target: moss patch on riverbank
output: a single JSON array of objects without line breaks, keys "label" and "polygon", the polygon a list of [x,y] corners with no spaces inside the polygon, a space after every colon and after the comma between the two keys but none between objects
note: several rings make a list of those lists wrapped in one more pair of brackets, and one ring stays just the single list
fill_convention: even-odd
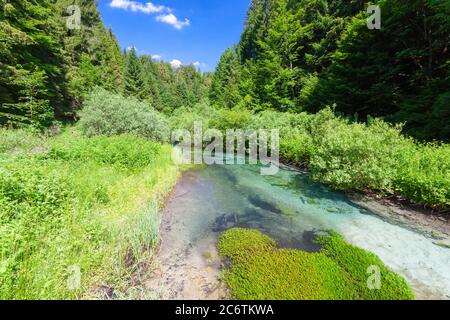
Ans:
[{"label": "moss patch on riverbank", "polygon": [[[277,248],[276,242],[258,231],[236,228],[222,234],[218,246],[220,254],[230,260],[232,266],[225,272],[223,278],[230,289],[233,298],[245,300],[329,300],[373,299],[375,300],[414,299],[412,291],[404,279],[398,275],[388,270],[381,260],[373,254],[348,244],[343,237],[333,232],[328,235],[319,235],[316,240],[324,247],[319,253],[309,253],[297,250]],[[369,290],[367,283],[369,278],[372,274],[367,272],[370,266],[377,266],[381,276],[381,289]]]}]

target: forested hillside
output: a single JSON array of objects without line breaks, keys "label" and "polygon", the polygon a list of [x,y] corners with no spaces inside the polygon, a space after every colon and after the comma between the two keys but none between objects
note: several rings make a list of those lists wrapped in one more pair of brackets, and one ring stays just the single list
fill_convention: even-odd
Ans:
[{"label": "forested hillside", "polygon": [[211,100],[221,107],[241,106],[256,111],[267,110],[299,112],[303,111],[316,112],[330,105],[336,104],[336,110],[355,120],[365,120],[368,116],[384,118],[388,121],[406,123],[405,131],[416,138],[446,140],[450,139],[450,18],[450,2],[446,0],[429,1],[425,0],[402,1],[394,0],[373,1],[381,8],[381,30],[370,30],[367,26],[367,13],[368,1],[290,0],[252,0],[245,29],[238,45],[223,54],[215,75],[210,96]]},{"label": "forested hillside", "polygon": [[169,63],[152,61],[151,57],[144,55],[138,57],[135,49],[131,48],[125,55],[124,80],[123,93],[127,96],[133,96],[143,101],[147,102],[159,111],[169,114],[176,109],[184,107],[192,107],[206,96],[209,88],[210,78],[209,74],[202,75],[193,65],[187,65],[174,69]]},{"label": "forested hillside", "polygon": [[[0,125],[47,127],[57,120],[72,120],[77,118],[77,111],[81,109],[84,96],[97,86],[113,92],[120,92],[151,102],[158,110],[168,110],[183,106],[189,106],[199,101],[205,90],[203,77],[194,66],[183,66],[176,70],[172,69],[170,65],[162,62],[153,62],[150,57],[145,56],[138,58],[134,49],[127,53],[122,53],[111,29],[106,29],[101,20],[96,1],[88,0],[73,1],[69,0],[18,0],[1,2],[0,10]],[[77,12],[69,8],[74,3],[79,7],[81,20],[79,26],[67,27],[67,19],[72,19]]]}]

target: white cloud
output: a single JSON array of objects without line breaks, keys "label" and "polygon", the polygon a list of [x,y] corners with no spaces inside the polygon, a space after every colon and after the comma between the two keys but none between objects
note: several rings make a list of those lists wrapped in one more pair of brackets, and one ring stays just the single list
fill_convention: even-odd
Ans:
[{"label": "white cloud", "polygon": [[162,60],[162,55],[156,54],[155,54],[151,56],[152,60],[158,61]]},{"label": "white cloud", "polygon": [[174,11],[170,8],[162,5],[156,5],[150,2],[145,3],[145,4],[137,1],[129,0],[111,0],[110,7],[126,10],[130,10],[134,12],[139,12],[147,14],[161,13],[156,17],[156,21],[168,24],[172,26],[176,29],[180,30],[190,25],[189,19],[185,19],[184,21],[179,20],[172,12]]},{"label": "white cloud", "polygon": [[148,14],[155,13],[160,13],[168,9],[164,6],[160,5],[154,5],[153,3],[149,2],[148,2],[144,4],[136,1],[128,0],[112,0],[110,4],[110,6],[114,8],[118,8],[128,10],[130,10],[134,12],[140,12]]},{"label": "white cloud", "polygon": [[170,63],[172,67],[172,68],[176,69],[180,68],[183,64],[180,60],[175,59],[170,62]]},{"label": "white cloud", "polygon": [[165,14],[157,16],[156,19],[157,21],[168,24],[172,26],[176,29],[180,30],[190,25],[190,21],[187,19],[183,20],[185,21],[180,21],[174,14],[170,13],[166,14]]},{"label": "white cloud", "polygon": [[207,66],[207,64],[205,63],[201,63],[203,62],[195,61],[197,62],[193,62],[192,65],[199,69],[204,68],[208,67]]}]

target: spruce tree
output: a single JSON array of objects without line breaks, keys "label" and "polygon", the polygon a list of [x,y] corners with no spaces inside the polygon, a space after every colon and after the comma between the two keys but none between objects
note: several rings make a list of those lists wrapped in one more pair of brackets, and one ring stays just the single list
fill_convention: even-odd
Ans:
[{"label": "spruce tree", "polygon": [[127,96],[133,96],[139,99],[144,100],[146,97],[145,87],[145,83],[143,75],[141,62],[137,55],[136,49],[133,46],[126,54],[125,62],[124,75],[123,84],[124,82],[123,93]]}]

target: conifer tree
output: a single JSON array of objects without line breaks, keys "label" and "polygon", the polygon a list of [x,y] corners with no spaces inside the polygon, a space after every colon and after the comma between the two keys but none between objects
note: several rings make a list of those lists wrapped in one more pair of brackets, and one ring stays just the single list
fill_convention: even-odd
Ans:
[{"label": "conifer tree", "polygon": [[146,98],[145,87],[141,62],[137,55],[136,49],[133,46],[126,54],[124,72],[124,82],[123,93],[128,96],[133,96],[139,99],[143,100]]}]

